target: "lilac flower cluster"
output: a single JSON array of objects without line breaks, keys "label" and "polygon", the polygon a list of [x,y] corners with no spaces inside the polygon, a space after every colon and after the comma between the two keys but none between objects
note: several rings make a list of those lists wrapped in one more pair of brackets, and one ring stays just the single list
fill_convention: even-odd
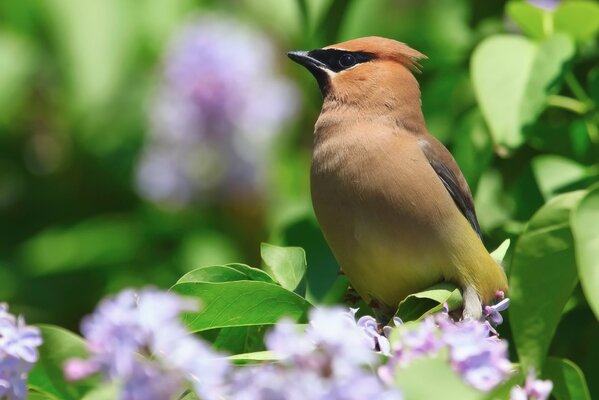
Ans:
[{"label": "lilac flower cluster", "polygon": [[91,356],[87,359],[72,359],[65,365],[65,376],[71,380],[77,380],[99,371],[109,380],[122,383],[119,399],[128,400],[144,399],[149,400],[168,399],[183,391],[184,384],[191,381],[197,393],[207,400],[219,398],[224,386],[224,378],[229,368],[228,363],[224,357],[215,353],[205,344],[188,333],[179,321],[179,314],[183,311],[192,311],[197,309],[197,304],[181,298],[173,294],[147,289],[138,293],[131,290],[125,290],[113,298],[104,300],[93,314],[83,321],[81,330],[86,340]]},{"label": "lilac flower cluster", "polygon": [[158,89],[150,107],[149,138],[138,165],[137,180],[140,193],[149,200],[177,205],[184,205],[194,200],[202,200],[217,194],[223,196],[255,194],[263,189],[271,146],[287,120],[294,115],[298,107],[297,91],[291,83],[279,76],[273,67],[276,63],[274,46],[267,36],[231,18],[213,15],[193,20],[180,31],[167,51],[164,63],[162,84]]},{"label": "lilac flower cluster", "polygon": [[510,400],[547,400],[553,388],[553,383],[548,380],[537,380],[534,371],[530,371],[527,377],[524,388],[516,386],[510,391]]},{"label": "lilac flower cluster", "polygon": [[42,343],[42,339],[39,330],[34,327],[26,325],[22,317],[17,318],[8,312],[8,307],[5,303],[0,303],[0,399],[18,400],[26,398],[26,383],[27,375],[39,357],[37,349]]},{"label": "lilac flower cluster", "polygon": [[[235,368],[230,365],[225,357],[210,350],[207,344],[187,333],[177,318],[182,311],[196,310],[198,305],[172,294],[146,289],[138,294],[131,290],[126,290],[115,297],[102,302],[94,314],[84,320],[82,327],[91,355],[87,360],[75,359],[66,364],[65,373],[69,379],[79,379],[99,371],[109,380],[119,382],[121,386],[120,398],[124,400],[173,398],[191,384],[201,399],[256,400],[335,399],[346,400],[373,398],[388,400],[402,399],[402,394],[395,384],[395,378],[417,358],[446,356],[450,366],[468,384],[481,391],[491,391],[513,373],[513,366],[508,359],[506,342],[498,338],[489,321],[453,321],[447,312],[427,317],[423,321],[404,324],[396,317],[392,325],[381,329],[374,318],[365,315],[356,320],[356,309],[347,311],[337,308],[316,308],[311,311],[309,324],[304,330],[289,320],[281,320],[266,337],[265,345],[280,361]],[[511,393],[511,400],[533,399],[547,400],[552,388],[551,382],[538,380],[531,373],[523,388],[515,387]],[[505,299],[484,311],[489,320],[500,323],[498,311],[506,307],[509,301]]]},{"label": "lilac flower cluster", "polygon": [[240,371],[235,377],[232,387],[233,398],[238,400],[271,399],[337,399],[348,400],[370,398],[389,400],[403,399],[399,390],[386,385],[372,372],[378,363],[378,358],[372,347],[382,336],[372,332],[373,317],[363,317],[356,323],[354,309],[349,312],[333,308],[311,310],[309,327],[304,332],[298,331],[298,327],[290,321],[283,321],[277,324],[266,340],[267,348],[281,357],[282,361],[276,364],[266,364]]},{"label": "lilac flower cluster", "polygon": [[400,328],[397,335],[392,335],[391,346],[391,357],[388,363],[380,369],[380,375],[388,381],[397,367],[407,367],[413,360],[424,357],[433,357],[438,355],[442,349],[447,349],[449,356],[449,361],[453,369],[470,385],[482,391],[489,391],[505,380],[513,371],[513,367],[508,358],[506,342],[493,335],[494,330],[489,323],[472,320],[453,322],[446,312],[427,317],[419,324],[410,324]]}]

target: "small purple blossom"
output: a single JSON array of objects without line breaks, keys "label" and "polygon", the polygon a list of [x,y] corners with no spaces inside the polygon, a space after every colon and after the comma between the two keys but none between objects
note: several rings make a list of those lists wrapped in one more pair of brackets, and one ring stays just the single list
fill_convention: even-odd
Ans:
[{"label": "small purple blossom", "polygon": [[291,83],[278,75],[275,69],[276,61],[274,45],[266,35],[234,19],[222,16],[212,15],[192,20],[177,34],[166,52],[162,74],[162,81],[150,106],[149,117],[149,135],[138,166],[137,177],[139,192],[152,201],[182,206],[196,200],[204,200],[216,194],[226,196],[251,195],[264,189],[271,145],[287,121],[294,115],[298,105],[296,89]]},{"label": "small purple blossom", "polygon": [[509,306],[510,302],[509,298],[505,298],[495,305],[489,306],[490,305],[484,306],[483,315],[488,322],[493,326],[497,326],[503,324],[503,318],[500,312],[506,310]]},{"label": "small purple blossom", "polygon": [[531,370],[526,379],[524,388],[516,386],[510,391],[510,400],[544,400],[548,399],[553,388],[553,383],[548,380],[541,380],[537,379],[534,370]]},{"label": "small purple blossom", "polygon": [[20,400],[26,398],[26,381],[28,373],[40,356],[37,349],[42,343],[42,338],[38,328],[26,325],[25,320],[21,317],[15,318],[15,316],[9,313],[7,304],[0,303],[0,398],[6,398],[10,400]]},{"label": "small purple blossom", "polygon": [[[120,398],[127,400],[145,399],[149,400],[168,399],[175,395],[185,381],[190,381],[205,400],[215,399],[220,395],[224,376],[228,369],[228,364],[224,358],[211,351],[203,342],[189,335],[178,319],[181,312],[197,310],[197,304],[170,293],[147,289],[138,293],[132,290],[125,290],[113,298],[103,300],[93,314],[85,319],[82,324],[82,332],[86,339],[91,356],[88,360],[72,359],[65,366],[65,374],[68,379],[73,380],[81,379],[93,373],[100,372],[108,379],[122,382]],[[151,360],[143,356],[152,356]]]},{"label": "small purple blossom", "polygon": [[528,0],[529,3],[547,11],[552,11],[556,9],[559,4],[560,4],[561,0]]}]

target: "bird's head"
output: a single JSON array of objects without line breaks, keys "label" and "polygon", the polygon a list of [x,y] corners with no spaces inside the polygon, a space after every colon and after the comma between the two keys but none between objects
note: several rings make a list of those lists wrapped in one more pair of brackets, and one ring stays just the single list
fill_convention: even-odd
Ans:
[{"label": "bird's head", "polygon": [[419,96],[418,84],[411,72],[419,69],[418,60],[427,58],[423,54],[398,41],[380,37],[366,37],[348,41],[309,51],[292,51],[288,53],[289,58],[307,68],[316,78],[325,100],[329,94],[338,98],[351,99],[355,96],[363,97],[367,95],[379,96],[397,90],[417,91]]}]

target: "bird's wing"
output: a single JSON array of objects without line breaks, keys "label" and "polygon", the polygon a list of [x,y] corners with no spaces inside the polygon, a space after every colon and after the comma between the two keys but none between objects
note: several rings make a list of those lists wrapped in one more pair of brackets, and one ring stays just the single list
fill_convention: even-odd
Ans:
[{"label": "bird's wing", "polygon": [[419,140],[420,147],[427,158],[430,164],[450,194],[455,203],[466,218],[479,237],[482,237],[480,227],[476,215],[472,196],[468,185],[455,160],[451,154],[438,140],[428,134],[427,137]]}]

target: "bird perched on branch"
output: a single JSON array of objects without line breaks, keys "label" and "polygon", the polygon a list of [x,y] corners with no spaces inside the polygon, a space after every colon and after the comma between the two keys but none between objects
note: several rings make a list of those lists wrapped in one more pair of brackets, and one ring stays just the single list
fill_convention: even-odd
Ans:
[{"label": "bird perched on branch", "polygon": [[315,125],[311,177],[311,192],[314,209],[326,239],[344,272],[359,295],[375,308],[378,316],[389,318],[406,296],[443,281],[453,282],[461,287],[464,300],[464,318],[481,318],[482,305],[490,303],[498,290],[507,291],[507,279],[502,267],[492,258],[483,244],[470,190],[456,162],[448,150],[427,131],[422,112],[419,85],[412,72],[419,70],[418,60],[426,58],[423,54],[397,41],[379,37],[365,37],[310,51],[294,51],[287,53],[291,59],[307,68],[317,80],[324,99],[321,113]]}]

